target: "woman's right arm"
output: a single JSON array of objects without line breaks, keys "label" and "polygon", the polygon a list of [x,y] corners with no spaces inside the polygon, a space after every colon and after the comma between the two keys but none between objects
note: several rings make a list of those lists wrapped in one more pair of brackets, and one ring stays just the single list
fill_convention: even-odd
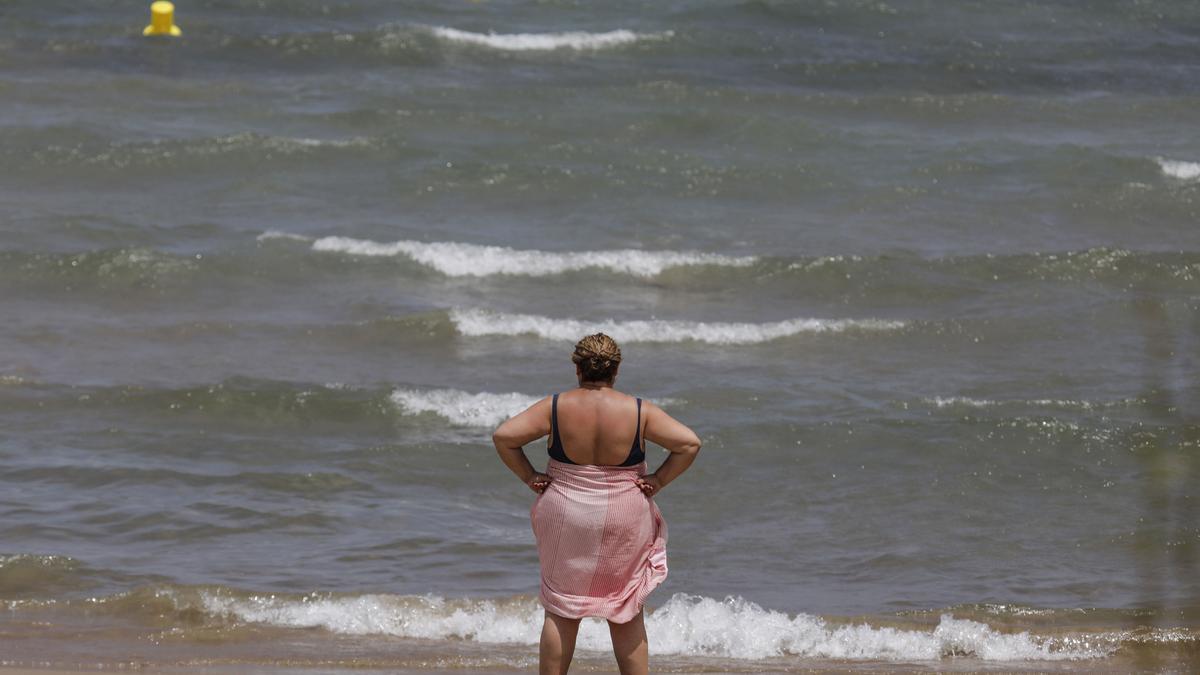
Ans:
[{"label": "woman's right arm", "polygon": [[642,477],[638,484],[648,496],[652,496],[679,476],[693,463],[701,447],[701,440],[690,428],[673,418],[660,408],[652,403],[644,402],[643,407],[643,414],[646,419],[644,438],[666,449],[671,453],[656,472]]},{"label": "woman's right arm", "polygon": [[537,472],[524,453],[523,446],[550,433],[551,398],[547,397],[502,423],[493,434],[494,445],[501,459],[508,468],[532,490],[540,494],[549,485],[550,477],[543,473]]}]

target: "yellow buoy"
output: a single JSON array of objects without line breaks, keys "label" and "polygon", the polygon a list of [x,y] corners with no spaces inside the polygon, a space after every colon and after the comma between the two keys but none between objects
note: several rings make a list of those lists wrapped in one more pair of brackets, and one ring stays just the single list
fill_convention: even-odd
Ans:
[{"label": "yellow buoy", "polygon": [[175,25],[173,20],[174,10],[174,5],[170,2],[163,0],[159,0],[151,3],[151,24],[146,27],[143,32],[143,36],[164,35],[177,36],[181,35],[181,29]]}]

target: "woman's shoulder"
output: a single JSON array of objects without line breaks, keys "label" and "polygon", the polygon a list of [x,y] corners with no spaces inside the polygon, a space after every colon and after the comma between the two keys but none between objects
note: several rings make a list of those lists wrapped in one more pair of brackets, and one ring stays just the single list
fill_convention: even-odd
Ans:
[{"label": "woman's shoulder", "polygon": [[[593,395],[598,392],[586,388],[579,387],[572,389],[550,395],[552,396],[558,396],[560,400],[570,398],[583,398],[584,396]],[[604,397],[614,400],[627,400],[632,401],[640,398],[633,394],[628,393],[612,388],[606,388],[601,392]]]}]

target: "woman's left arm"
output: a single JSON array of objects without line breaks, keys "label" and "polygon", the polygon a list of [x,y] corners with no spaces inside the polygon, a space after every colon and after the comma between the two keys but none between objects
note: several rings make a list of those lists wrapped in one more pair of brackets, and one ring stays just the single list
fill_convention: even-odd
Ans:
[{"label": "woman's left arm", "polygon": [[493,442],[500,457],[506,466],[532,490],[539,494],[545,490],[551,480],[548,475],[536,471],[523,451],[523,446],[550,433],[550,414],[551,398],[547,397],[536,403],[524,411],[502,423],[493,434]]}]

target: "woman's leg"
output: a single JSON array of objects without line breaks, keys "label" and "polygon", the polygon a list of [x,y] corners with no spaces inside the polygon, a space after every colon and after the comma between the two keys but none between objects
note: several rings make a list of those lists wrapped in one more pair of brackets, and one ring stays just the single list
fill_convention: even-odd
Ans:
[{"label": "woman's leg", "polygon": [[635,618],[623,624],[608,621],[615,656],[622,675],[643,675],[648,673],[648,644],[645,629],[643,612],[639,612]]},{"label": "woman's leg", "polygon": [[546,611],[540,643],[539,656],[539,675],[565,675],[568,671],[574,652],[580,620],[565,618]]}]

